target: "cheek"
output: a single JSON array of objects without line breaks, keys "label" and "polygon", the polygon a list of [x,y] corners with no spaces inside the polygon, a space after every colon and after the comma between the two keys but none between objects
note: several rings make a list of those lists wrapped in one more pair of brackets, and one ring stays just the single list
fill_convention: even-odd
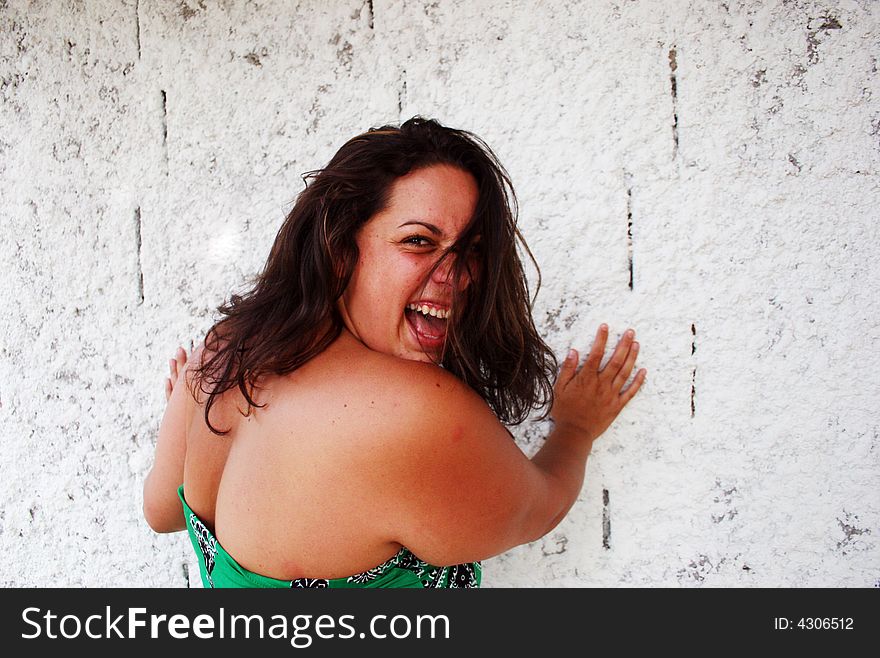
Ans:
[{"label": "cheek", "polygon": [[389,272],[389,280],[395,280],[400,288],[399,292],[408,300],[415,295],[427,284],[433,264],[430,258],[419,254],[406,254],[394,263],[394,267]]},{"label": "cheek", "polygon": [[421,270],[406,258],[376,258],[371,260],[366,257],[363,262],[360,293],[358,302],[362,311],[375,318],[396,318],[401,315],[406,304],[418,288],[420,281]]},{"label": "cheek", "polygon": [[382,283],[386,275],[383,266],[382,260],[369,253],[362,253],[359,258],[356,271],[353,280],[357,282],[358,300],[358,305],[362,307],[375,306],[375,300],[382,299]]},{"label": "cheek", "polygon": [[404,320],[404,308],[410,300],[417,297],[425,287],[431,267],[431,260],[420,254],[395,254],[392,258],[385,254],[362,253],[353,280],[357,285],[357,298],[355,303],[361,316],[383,324],[388,321]]}]

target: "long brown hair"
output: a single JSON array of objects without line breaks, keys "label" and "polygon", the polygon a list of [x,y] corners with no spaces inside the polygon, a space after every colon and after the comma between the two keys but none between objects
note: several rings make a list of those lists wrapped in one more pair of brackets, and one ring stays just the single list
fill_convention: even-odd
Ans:
[{"label": "long brown hair", "polygon": [[[352,276],[358,255],[355,237],[360,228],[387,205],[393,181],[413,171],[436,164],[452,165],[472,174],[478,186],[478,200],[473,218],[446,255],[463,252],[479,234],[479,259],[454,258],[454,276],[471,276],[476,283],[463,294],[454,285],[453,310],[439,364],[477,391],[504,424],[520,424],[532,410],[550,406],[557,359],[534,327],[527,284],[517,244],[535,261],[516,225],[517,202],[509,177],[489,147],[474,134],[445,127],[433,120],[415,117],[398,126],[387,125],[356,136],[343,145],[325,168],[304,174],[306,185],[278,232],[265,265],[248,292],[233,296],[217,309],[222,317],[208,332],[204,342],[209,356],[195,369],[191,389],[195,397],[195,386],[208,395],[204,419],[213,433],[227,434],[210,424],[209,414],[217,396],[237,386],[250,406],[261,407],[251,396],[261,375],[291,373],[328,347],[339,335],[344,325],[337,304]],[[477,272],[464,271],[476,261]]]}]

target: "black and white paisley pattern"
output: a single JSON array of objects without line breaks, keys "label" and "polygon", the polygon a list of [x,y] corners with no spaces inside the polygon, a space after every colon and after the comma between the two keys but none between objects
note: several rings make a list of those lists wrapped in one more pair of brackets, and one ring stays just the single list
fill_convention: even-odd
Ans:
[{"label": "black and white paisley pattern", "polygon": [[410,571],[417,576],[425,588],[473,588],[478,587],[478,572],[481,567],[480,563],[467,563],[445,567],[438,567],[427,563],[416,556],[406,548],[402,548],[398,554],[381,567],[376,568],[383,570],[386,565]]},{"label": "black and white paisley pattern", "polygon": [[291,581],[290,586],[292,588],[329,588],[329,581],[326,579],[319,579],[299,578]]},{"label": "black and white paisley pattern", "polygon": [[388,569],[399,565],[400,557],[405,553],[409,553],[406,548],[401,548],[401,550],[391,558],[384,563],[360,573],[354,575],[347,578],[346,582],[358,584],[363,584],[371,582],[382,576]]},{"label": "black and white paisley pattern", "polygon": [[418,574],[424,571],[430,567],[430,565],[416,557],[412,552],[405,548],[402,548],[394,558],[392,558],[393,565],[403,569],[415,572]]},{"label": "black and white paisley pattern", "polygon": [[398,554],[396,562],[397,567],[414,573],[424,587],[434,587],[434,575],[437,570],[437,568],[420,559],[410,551],[404,547]]},{"label": "black and white paisley pattern", "polygon": [[447,587],[452,588],[471,588],[476,587],[477,580],[476,573],[476,569],[475,564],[467,563],[452,566]]},{"label": "black and white paisley pattern", "polygon": [[384,571],[384,565],[373,568],[363,572],[354,575],[347,578],[347,582],[359,584],[367,583],[377,579]]},{"label": "black and white paisley pattern", "polygon": [[423,586],[426,588],[440,588],[444,585],[446,573],[450,567],[434,567],[430,573],[428,582],[423,582]]},{"label": "black and white paisley pattern", "polygon": [[191,525],[195,533],[203,557],[207,578],[212,588],[214,585],[211,576],[214,567],[217,550],[216,545],[216,540],[208,529],[194,513],[191,513],[189,519]]}]

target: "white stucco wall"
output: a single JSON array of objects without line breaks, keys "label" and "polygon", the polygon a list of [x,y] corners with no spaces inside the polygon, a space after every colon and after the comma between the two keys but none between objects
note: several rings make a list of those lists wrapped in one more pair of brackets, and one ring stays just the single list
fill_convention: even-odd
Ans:
[{"label": "white stucco wall", "polygon": [[[609,322],[613,338],[628,326],[636,327],[648,383],[594,448],[581,498],[560,526],[543,539],[485,562],[484,586],[872,586],[880,581],[880,313],[877,302],[880,244],[880,4],[869,0],[661,1],[560,0],[556,2],[349,0],[345,2],[86,0],[28,2],[0,0],[0,400],[0,586],[185,586],[198,581],[187,537],[153,535],[141,517],[141,491],[164,405],[162,381],[175,346],[202,337],[218,304],[258,270],[305,171],[320,167],[347,138],[371,126],[422,114],[482,135],[507,165],[520,197],[522,229],[543,270],[535,317],[554,349],[587,348],[598,323]],[[515,430],[525,452],[537,450],[547,425],[533,422]]]}]

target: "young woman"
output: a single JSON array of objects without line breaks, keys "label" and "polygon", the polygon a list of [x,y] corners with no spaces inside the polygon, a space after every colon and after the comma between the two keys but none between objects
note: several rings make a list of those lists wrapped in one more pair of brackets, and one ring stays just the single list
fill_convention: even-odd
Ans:
[{"label": "young woman", "polygon": [[[642,368],[625,390],[639,347],[628,330],[601,371],[608,329],[602,324],[583,366],[572,349],[556,377],[557,362],[535,329],[517,243],[523,244],[515,222],[515,199],[507,175],[488,147],[474,135],[416,117],[401,125],[373,129],[346,142],[325,168],[315,172],[279,231],[266,264],[251,290],[220,307],[221,317],[189,360],[181,349],[171,364],[168,405],[159,432],[155,462],[144,486],[144,515],[157,533],[187,529],[198,554],[205,586],[451,587],[480,585],[480,561],[548,533],[564,517],[580,491],[591,446],[639,389],[647,372]],[[518,449],[505,425],[522,422],[533,410],[549,407],[555,429],[532,460]]]}]

